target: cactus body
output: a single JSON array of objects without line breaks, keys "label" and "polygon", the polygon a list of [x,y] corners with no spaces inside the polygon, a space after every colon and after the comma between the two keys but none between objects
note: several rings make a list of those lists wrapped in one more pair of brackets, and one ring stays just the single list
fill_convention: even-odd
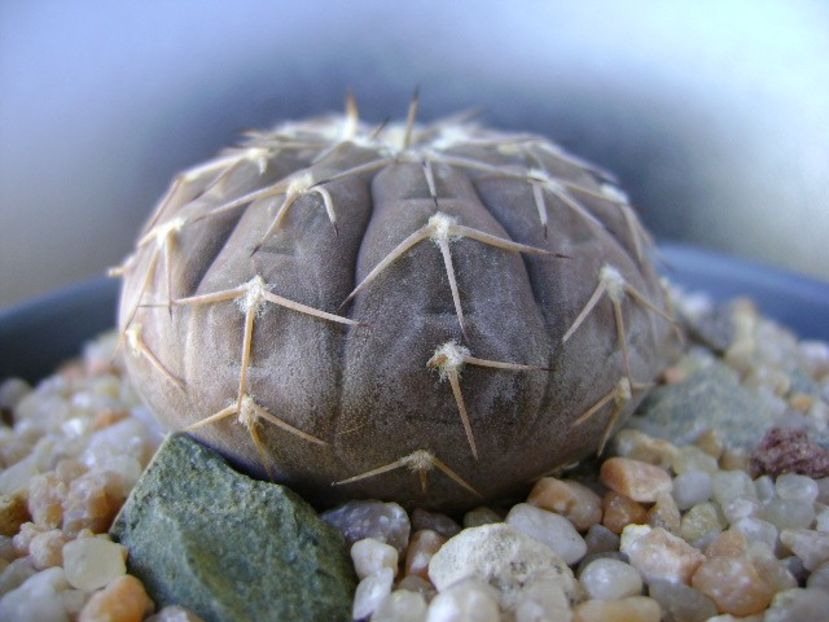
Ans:
[{"label": "cactus body", "polygon": [[416,126],[412,109],[407,122],[373,129],[359,121],[352,105],[346,114],[287,124],[249,136],[244,144],[177,176],[140,236],[135,251],[119,270],[124,279],[119,318],[130,376],[157,417],[174,429],[186,429],[245,469],[292,484],[323,504],[347,497],[376,497],[427,508],[458,509],[516,491],[541,474],[600,450],[665,364],[672,323],[648,253],[650,239],[610,176],[535,135],[501,133],[458,119]]}]

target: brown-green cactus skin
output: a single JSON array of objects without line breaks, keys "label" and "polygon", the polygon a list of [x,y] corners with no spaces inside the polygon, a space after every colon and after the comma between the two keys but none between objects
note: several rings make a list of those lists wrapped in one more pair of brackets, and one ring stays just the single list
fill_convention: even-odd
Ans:
[{"label": "brown-green cactus skin", "polygon": [[347,498],[374,497],[427,508],[457,510],[517,492],[540,475],[599,451],[667,363],[673,337],[671,314],[650,258],[650,239],[610,175],[568,154],[541,136],[493,131],[458,117],[423,125],[415,124],[416,101],[406,122],[373,127],[360,122],[352,101],[344,114],[284,124],[270,131],[250,133],[243,144],[177,176],[141,234],[134,253],[116,270],[124,279],[118,320],[129,376],[155,415],[171,429],[188,431],[244,469],[294,486],[325,505]]}]

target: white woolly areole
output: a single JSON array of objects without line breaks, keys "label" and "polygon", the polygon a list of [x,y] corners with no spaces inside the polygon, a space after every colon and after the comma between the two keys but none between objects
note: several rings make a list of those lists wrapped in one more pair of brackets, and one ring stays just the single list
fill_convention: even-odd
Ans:
[{"label": "white woolly areole", "polygon": [[256,422],[257,417],[255,403],[252,397],[248,395],[244,395],[241,400],[241,406],[238,415],[238,421],[248,429],[252,428]]},{"label": "white woolly areole", "polygon": [[417,450],[402,459],[402,460],[406,467],[413,472],[424,472],[432,469],[434,465],[433,461],[434,459],[433,455],[429,452],[421,449],[422,450]]},{"label": "white woolly areole", "polygon": [[243,151],[242,159],[246,160],[257,165],[260,176],[265,173],[270,155],[270,150],[262,147],[249,147]]},{"label": "white woolly areole", "polygon": [[431,239],[437,242],[450,239],[450,227],[455,224],[456,224],[457,220],[441,212],[438,212],[429,218],[428,225],[432,228]]},{"label": "white woolly areole", "polygon": [[143,326],[139,323],[133,323],[125,332],[125,336],[129,349],[134,356],[140,355],[141,351],[140,343]]},{"label": "white woolly areole", "polygon": [[268,290],[268,286],[260,275],[255,275],[246,285],[246,291],[245,295],[236,300],[243,314],[251,311],[255,314],[259,312],[265,299],[264,295]]},{"label": "white woolly areole", "polygon": [[532,168],[527,171],[527,176],[534,181],[543,184],[555,192],[564,192],[565,190],[564,186],[557,180],[552,177],[548,172],[537,168]]},{"label": "white woolly areole", "polygon": [[453,341],[449,341],[437,347],[431,359],[427,362],[427,366],[432,367],[438,370],[441,380],[445,379],[450,371],[460,372],[465,364],[466,357],[470,356],[470,349],[460,345]]},{"label": "white woolly areole", "polygon": [[309,190],[313,186],[314,182],[313,176],[310,171],[306,171],[297,175],[290,181],[286,191],[287,195],[292,195],[301,194]]},{"label": "white woolly areole", "polygon": [[609,264],[605,264],[601,269],[599,273],[599,278],[606,288],[607,292],[611,299],[617,302],[621,301],[624,295],[625,281],[619,270]]},{"label": "white woolly areole", "polygon": [[618,381],[616,389],[616,402],[626,402],[632,399],[632,389],[630,381],[627,377],[623,377]]},{"label": "white woolly areole", "polygon": [[157,225],[141,240],[145,244],[151,240],[155,241],[157,247],[161,248],[165,246],[169,238],[177,235],[185,225],[187,221],[182,215]]}]

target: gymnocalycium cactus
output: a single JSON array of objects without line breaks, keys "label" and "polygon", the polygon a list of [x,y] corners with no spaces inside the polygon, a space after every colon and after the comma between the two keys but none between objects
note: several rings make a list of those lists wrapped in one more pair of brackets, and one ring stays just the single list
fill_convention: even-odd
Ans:
[{"label": "gymnocalycium cactus", "polygon": [[424,126],[416,124],[416,98],[405,122],[371,127],[361,122],[351,98],[345,114],[280,125],[271,131],[251,132],[243,144],[177,176],[141,234],[134,253],[115,271],[124,277],[119,319],[129,374],[155,415],[173,429],[186,429],[248,471],[289,483],[323,504],[354,497],[375,497],[425,507],[456,510],[513,492],[541,474],[600,450],[665,364],[673,321],[648,254],[650,239],[610,175],[568,154],[540,136],[492,131],[459,116]]}]

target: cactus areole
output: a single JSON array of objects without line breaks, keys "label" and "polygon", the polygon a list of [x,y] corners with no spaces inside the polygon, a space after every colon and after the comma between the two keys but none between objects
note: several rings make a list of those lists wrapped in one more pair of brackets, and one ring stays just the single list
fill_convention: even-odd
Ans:
[{"label": "cactus areole", "polygon": [[459,510],[516,492],[542,474],[600,451],[665,365],[673,322],[648,252],[652,242],[611,176],[536,135],[498,132],[458,117],[423,125],[415,123],[416,100],[405,122],[374,127],[361,122],[351,100],[345,114],[283,124],[270,131],[251,132],[243,144],[178,175],[139,236],[135,251],[115,272],[124,278],[118,321],[129,375],[156,417],[173,430],[186,430],[248,472],[292,485],[320,504],[369,496],[432,509]]}]

